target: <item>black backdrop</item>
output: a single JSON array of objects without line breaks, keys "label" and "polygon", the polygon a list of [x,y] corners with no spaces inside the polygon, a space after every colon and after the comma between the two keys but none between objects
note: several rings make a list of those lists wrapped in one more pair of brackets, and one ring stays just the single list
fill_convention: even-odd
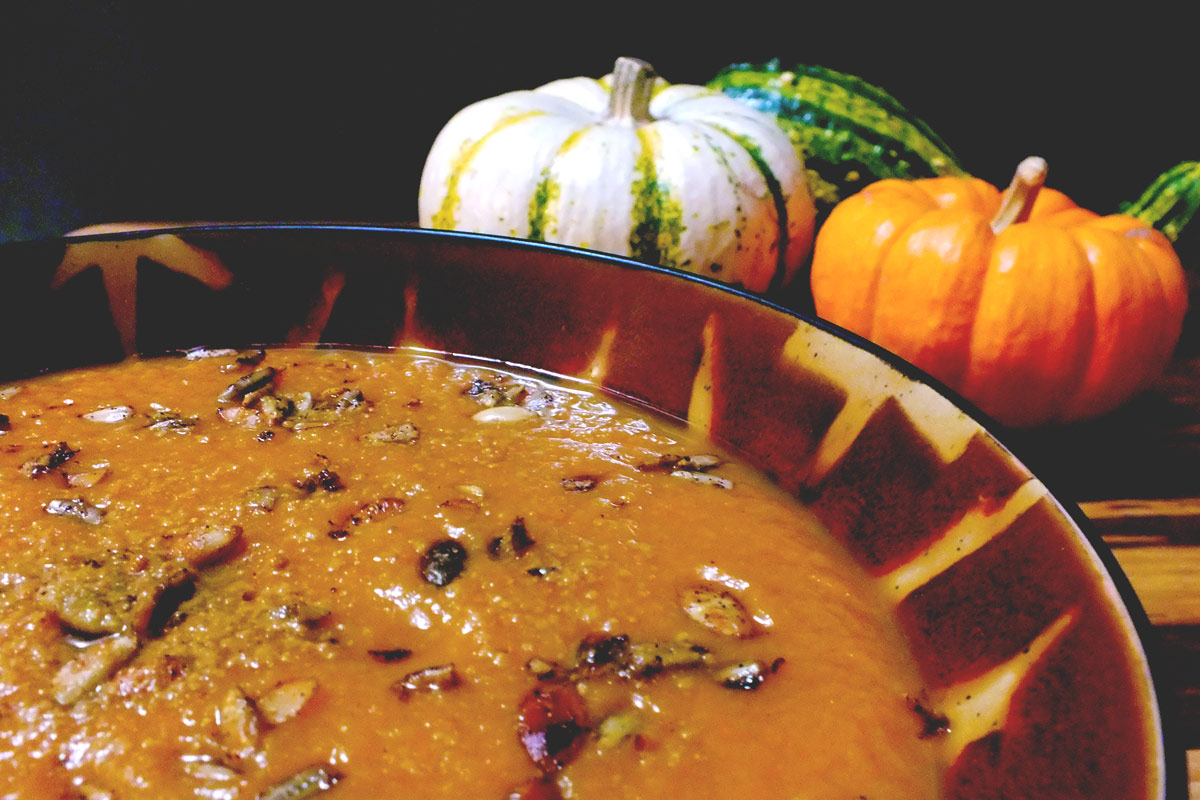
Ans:
[{"label": "black backdrop", "polygon": [[1181,160],[1198,158],[1195,46],[1182,12],[1156,1],[1107,15],[1096,5],[1063,12],[1053,4],[874,5],[843,0],[701,4],[358,4],[41,1],[10,3],[0,19],[3,115],[0,130],[0,234],[6,239],[53,235],[80,224],[125,219],[414,221],[417,187],[425,154],[443,123],[472,101],[562,77],[605,74],[618,54],[646,58],[672,83],[703,83],[729,62],[770,59],[826,65],[859,75],[886,88],[938,130],[973,174],[1003,184],[1020,158],[1037,153],[1051,162],[1050,183],[1096,211],[1115,211],[1121,201],[1135,198],[1157,173]]}]

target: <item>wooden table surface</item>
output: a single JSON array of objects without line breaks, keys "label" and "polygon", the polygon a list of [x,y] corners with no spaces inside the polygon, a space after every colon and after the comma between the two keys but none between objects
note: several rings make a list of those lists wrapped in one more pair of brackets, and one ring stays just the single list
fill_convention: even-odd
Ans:
[{"label": "wooden table surface", "polygon": [[1160,657],[1158,681],[1162,683],[1179,718],[1182,746],[1188,749],[1190,798],[1200,798],[1200,346],[1178,355],[1166,375],[1147,392],[1119,411],[1096,421],[1060,430],[1040,430],[1001,435],[1061,500],[1076,502],[1111,549],[1135,590],[1157,634]]}]

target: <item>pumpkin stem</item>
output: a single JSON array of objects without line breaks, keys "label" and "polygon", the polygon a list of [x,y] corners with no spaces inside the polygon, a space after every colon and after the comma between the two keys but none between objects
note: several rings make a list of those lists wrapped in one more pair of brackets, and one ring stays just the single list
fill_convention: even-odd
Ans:
[{"label": "pumpkin stem", "polygon": [[639,59],[627,57],[618,57],[614,68],[608,115],[609,119],[635,125],[651,122],[653,118],[649,111],[650,101],[657,75],[652,66],[646,62]]},{"label": "pumpkin stem", "polygon": [[1018,165],[1013,180],[1002,196],[999,209],[990,224],[994,233],[998,234],[1010,225],[1027,221],[1038,193],[1044,184],[1048,168],[1047,162],[1041,157],[1032,156],[1025,159]]}]

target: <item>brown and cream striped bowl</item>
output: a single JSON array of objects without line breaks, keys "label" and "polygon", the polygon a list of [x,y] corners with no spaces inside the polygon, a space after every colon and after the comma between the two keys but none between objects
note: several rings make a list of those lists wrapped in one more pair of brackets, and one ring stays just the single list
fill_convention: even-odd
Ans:
[{"label": "brown and cream striped bowl", "polygon": [[588,251],[483,236],[409,229],[307,224],[188,227],[0,246],[2,380],[192,346],[319,342],[366,346],[415,346],[488,358],[591,381],[697,426],[756,461],[778,484],[803,499],[891,598],[936,707],[949,719],[947,798],[1156,798],[1184,796],[1183,752],[1175,746],[1155,682],[1150,627],[1116,563],[1076,509],[1062,502],[995,436],[995,426],[915,369],[842,331],[716,284]]}]

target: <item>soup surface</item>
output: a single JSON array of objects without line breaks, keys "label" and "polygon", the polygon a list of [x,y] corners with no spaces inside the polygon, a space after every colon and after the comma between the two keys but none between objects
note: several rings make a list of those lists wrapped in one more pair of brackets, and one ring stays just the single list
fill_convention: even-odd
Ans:
[{"label": "soup surface", "polygon": [[687,429],[579,384],[545,382],[424,353],[280,349],[242,352],[210,350],[54,375],[0,388],[0,798],[524,798],[761,798],[841,800],[939,797],[939,742],[920,713],[921,681],[876,587],[797,502]]}]

